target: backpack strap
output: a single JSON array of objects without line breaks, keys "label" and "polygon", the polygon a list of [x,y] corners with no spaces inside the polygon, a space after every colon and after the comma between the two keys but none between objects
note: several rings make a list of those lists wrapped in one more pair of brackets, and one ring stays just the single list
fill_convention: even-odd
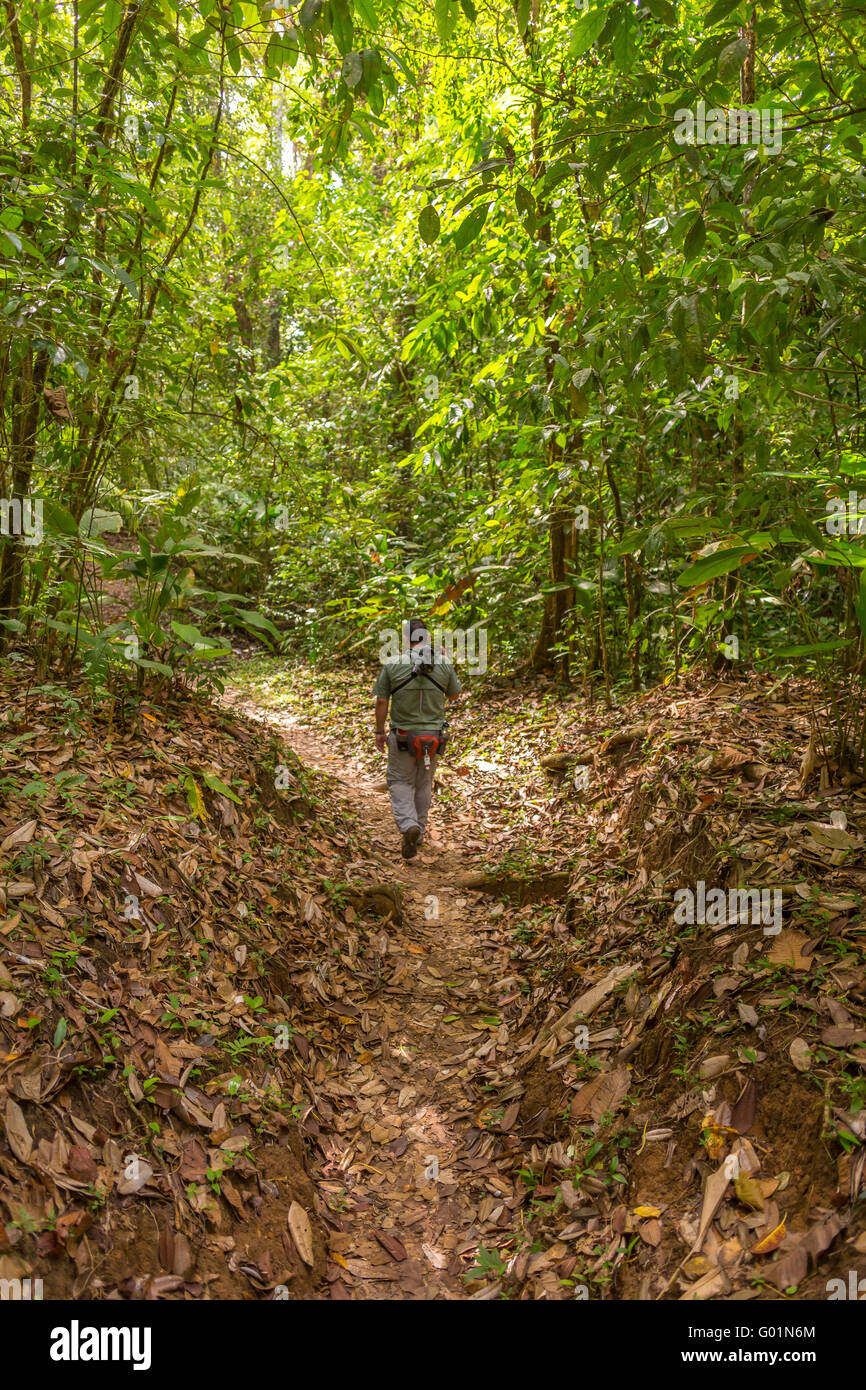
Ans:
[{"label": "backpack strap", "polygon": [[445,686],[441,685],[431,674],[424,672],[420,667],[411,673],[408,677],[399,684],[391,688],[391,696],[404,688],[413,680],[419,676],[423,676],[428,680],[443,694],[447,694],[447,690]]}]

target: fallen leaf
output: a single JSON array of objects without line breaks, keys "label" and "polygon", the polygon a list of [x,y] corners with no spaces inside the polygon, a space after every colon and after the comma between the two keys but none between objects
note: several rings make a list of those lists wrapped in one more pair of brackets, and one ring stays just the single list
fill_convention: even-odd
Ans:
[{"label": "fallen leaf", "polygon": [[191,1270],[194,1264],[194,1257],[188,1241],[181,1231],[174,1232],[172,1263],[171,1269],[173,1274],[185,1278]]},{"label": "fallen leaf", "polygon": [[14,847],[25,844],[31,841],[37,825],[37,819],[32,819],[21,824],[5,838],[0,846],[0,854],[4,854]]},{"label": "fallen leaf", "polygon": [[126,1164],[117,1182],[116,1192],[122,1196],[135,1194],[142,1189],[153,1175],[153,1169],[147,1161],[133,1156],[127,1160]]},{"label": "fallen leaf", "polygon": [[630,1073],[624,1064],[608,1072],[602,1073],[583,1086],[571,1101],[571,1115],[573,1119],[587,1118],[600,1119],[603,1114],[615,1112],[628,1090],[630,1082]]},{"label": "fallen leaf", "polygon": [[828,1046],[844,1048],[861,1043],[866,1042],[866,1029],[858,1028],[851,1026],[843,1026],[839,1027],[828,1027],[822,1030],[821,1037],[821,1042]]},{"label": "fallen leaf", "polygon": [[841,826],[823,824],[819,822],[808,822],[806,827],[811,836],[811,843],[807,841],[808,846],[820,849],[842,850],[856,848],[860,843],[859,838],[849,833]]},{"label": "fallen leaf", "polygon": [[389,1234],[379,1230],[374,1230],[373,1234],[378,1242],[395,1261],[404,1261],[407,1257],[407,1252],[405,1247],[399,1239]]},{"label": "fallen leaf", "polygon": [[[765,1277],[780,1290],[799,1283],[808,1272],[810,1261],[816,1260],[830,1245],[847,1224],[848,1218],[834,1212],[830,1217],[815,1224],[810,1229],[793,1248],[785,1252],[775,1264],[766,1272]],[[755,1246],[755,1253],[764,1253]]]},{"label": "fallen leaf", "polygon": [[787,1233],[784,1221],[782,1221],[770,1232],[755,1244],[751,1249],[751,1253],[763,1255],[771,1253],[777,1249]]},{"label": "fallen leaf", "polygon": [[657,1247],[660,1243],[662,1238],[662,1226],[660,1221],[655,1219],[651,1219],[640,1224],[638,1229],[641,1238],[644,1242],[653,1247]]},{"label": "fallen leaf", "polygon": [[33,1148],[33,1140],[28,1128],[21,1108],[16,1101],[10,1097],[7,1101],[5,1115],[6,1138],[15,1156],[23,1162],[29,1161]]},{"label": "fallen leaf", "polygon": [[692,1254],[699,1253],[711,1222],[722,1200],[730,1182],[735,1178],[738,1172],[738,1163],[735,1157],[729,1155],[719,1169],[707,1177],[704,1190],[704,1199],[697,1236],[690,1252]]},{"label": "fallen leaf", "polygon": [[757,1210],[764,1210],[764,1195],[757,1180],[741,1173],[735,1180],[735,1189],[738,1199],[745,1205]]},{"label": "fallen leaf", "polygon": [[293,1201],[290,1206],[287,1219],[288,1227],[297,1250],[301,1258],[308,1266],[313,1267],[314,1260],[312,1230],[308,1214],[298,1203]]},{"label": "fallen leaf", "polygon": [[792,929],[786,929],[775,937],[768,952],[768,959],[775,964],[787,965],[796,970],[808,971],[812,965],[814,957],[802,955],[802,949],[810,939],[803,933]]},{"label": "fallen leaf", "polygon": [[699,1070],[700,1077],[704,1079],[710,1079],[719,1075],[729,1066],[731,1059],[729,1054],[721,1054],[705,1059],[701,1064]]},{"label": "fallen leaf", "polygon": [[728,1278],[723,1270],[717,1268],[712,1270],[683,1293],[680,1301],[700,1301],[718,1296],[729,1292],[731,1286]]},{"label": "fallen leaf", "polygon": [[146,896],[155,898],[166,894],[169,890],[165,889],[136,871],[133,871],[135,879],[141,892]]}]

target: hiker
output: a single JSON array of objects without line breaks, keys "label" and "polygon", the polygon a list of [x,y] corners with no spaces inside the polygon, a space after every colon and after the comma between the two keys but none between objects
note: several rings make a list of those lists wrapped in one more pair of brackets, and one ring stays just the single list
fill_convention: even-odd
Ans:
[{"label": "hiker", "polygon": [[[388,751],[387,782],[393,816],[402,837],[401,853],[404,859],[413,859],[426,830],[436,764],[447,743],[445,703],[459,694],[461,686],[453,666],[440,649],[433,651],[429,632],[423,620],[413,618],[408,625],[409,653],[390,659],[383,665],[375,686],[376,747],[381,752]],[[390,731],[386,736],[385,725],[390,699]]]}]

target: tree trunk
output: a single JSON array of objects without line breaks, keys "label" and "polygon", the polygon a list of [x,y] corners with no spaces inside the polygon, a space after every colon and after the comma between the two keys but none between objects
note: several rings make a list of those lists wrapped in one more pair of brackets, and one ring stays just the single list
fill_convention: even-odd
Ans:
[{"label": "tree trunk", "polygon": [[[12,393],[12,414],[10,438],[10,453],[12,468],[12,498],[21,501],[29,494],[43,390],[49,361],[47,352],[41,349],[34,358],[28,344]],[[9,536],[5,541],[0,558],[0,618],[15,619],[20,609],[23,574],[24,549],[21,538]],[[9,629],[1,629],[0,634],[0,650],[5,650],[9,639]]]}]

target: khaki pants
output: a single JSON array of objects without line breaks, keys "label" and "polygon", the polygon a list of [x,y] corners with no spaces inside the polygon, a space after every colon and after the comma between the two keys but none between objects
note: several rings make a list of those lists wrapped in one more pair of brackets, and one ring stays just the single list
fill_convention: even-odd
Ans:
[{"label": "khaki pants", "polygon": [[425,768],[424,759],[398,750],[396,744],[396,736],[392,731],[388,736],[388,760],[386,781],[388,786],[392,812],[398,829],[402,833],[417,825],[424,836],[431,802],[434,776],[438,755],[431,756],[429,768]]}]

